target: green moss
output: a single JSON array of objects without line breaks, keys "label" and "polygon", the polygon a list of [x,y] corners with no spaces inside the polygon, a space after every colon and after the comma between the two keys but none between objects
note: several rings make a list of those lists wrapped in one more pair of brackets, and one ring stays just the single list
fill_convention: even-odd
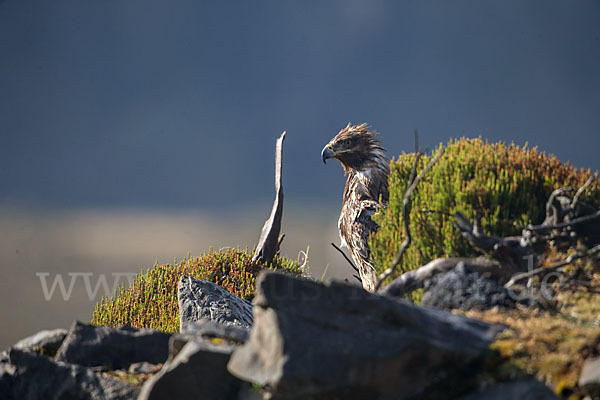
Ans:
[{"label": "green moss", "polygon": [[277,258],[268,266],[251,261],[252,254],[246,251],[228,249],[223,251],[209,251],[198,257],[185,259],[173,265],[157,265],[138,275],[132,285],[126,289],[123,285],[113,298],[104,298],[96,305],[91,324],[110,326],[128,325],[137,328],[151,328],[169,332],[179,332],[179,319],[177,299],[177,285],[181,276],[185,275],[215,283],[237,296],[246,299],[251,299],[255,289],[255,277],[264,268],[279,269],[295,274],[299,274],[298,263],[284,258]]},{"label": "green moss", "polygon": [[[504,324],[511,328],[498,335],[491,347],[491,352],[486,361],[486,372],[492,381],[503,381],[530,375],[554,388],[557,394],[567,398],[570,394],[581,395],[577,382],[585,359],[590,356],[600,339],[600,295],[584,293],[585,299],[581,298],[583,294],[567,291],[559,294],[557,300],[560,305],[558,311],[552,312],[537,310],[505,310],[495,309],[484,311],[468,311],[466,316],[494,323]],[[584,315],[585,319],[574,319],[572,315]]]},{"label": "green moss", "polygon": [[[398,273],[414,269],[438,257],[455,256],[474,256],[478,254],[460,235],[452,225],[453,218],[446,215],[460,212],[471,220],[479,211],[483,230],[497,236],[519,235],[521,227],[531,223],[541,223],[545,215],[545,204],[550,194],[554,189],[565,186],[580,187],[590,175],[589,170],[579,170],[537,150],[502,143],[490,144],[479,139],[462,139],[449,141],[445,153],[426,175],[413,194],[410,216],[410,225],[413,241],[398,269]],[[390,265],[404,239],[403,225],[401,215],[402,201],[416,154],[402,154],[397,160],[392,161],[389,182],[390,196],[387,209],[375,217],[380,226],[379,232],[370,238],[371,256],[378,271],[383,271]],[[600,185],[597,180],[581,199],[600,206]],[[419,164],[420,171],[432,157],[424,155]],[[442,213],[429,213],[425,210],[436,210]]]}]

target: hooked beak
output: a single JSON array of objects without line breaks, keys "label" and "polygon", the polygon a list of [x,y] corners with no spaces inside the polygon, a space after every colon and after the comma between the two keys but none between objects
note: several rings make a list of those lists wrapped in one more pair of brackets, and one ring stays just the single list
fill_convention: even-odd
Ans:
[{"label": "hooked beak", "polygon": [[321,153],[322,159],[325,164],[327,159],[332,158],[334,157],[334,153],[331,148],[330,143],[323,148],[323,149]]}]

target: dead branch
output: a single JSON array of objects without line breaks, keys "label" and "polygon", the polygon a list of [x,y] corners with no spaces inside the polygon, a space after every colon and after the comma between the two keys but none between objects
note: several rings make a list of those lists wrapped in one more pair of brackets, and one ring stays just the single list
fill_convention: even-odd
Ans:
[{"label": "dead branch", "polygon": [[390,267],[381,274],[379,276],[375,287],[375,291],[378,291],[383,281],[393,273],[400,262],[405,252],[410,245],[412,240],[409,226],[410,222],[410,209],[412,193],[421,180],[433,165],[437,162],[444,152],[444,148],[442,148],[430,161],[420,173],[415,177],[417,165],[420,157],[420,153],[417,153],[409,181],[408,186],[403,199],[402,214],[404,229],[406,237]]},{"label": "dead branch", "polygon": [[522,280],[527,279],[540,274],[545,273],[555,272],[560,270],[573,262],[578,259],[591,256],[595,254],[600,253],[600,245],[599,245],[587,250],[587,251],[572,255],[563,261],[548,267],[540,267],[528,272],[520,273],[515,275],[505,284],[505,288],[509,288],[517,282]]},{"label": "dead branch", "polygon": [[576,193],[572,199],[561,194],[574,189],[568,187],[555,190],[550,197],[546,205],[546,217],[541,225],[527,227],[523,229],[522,237],[525,244],[544,243],[549,243],[553,245],[570,245],[581,239],[589,248],[600,242],[600,224],[594,223],[600,216],[600,212],[589,204],[578,199],[598,175],[594,173]]},{"label": "dead branch", "polygon": [[545,225],[529,226],[524,230],[535,231],[540,231],[560,229],[573,226],[579,224],[589,222],[595,219],[600,218],[600,211],[595,212],[595,213],[576,218],[571,220],[567,222],[550,225]]},{"label": "dead branch", "polygon": [[417,269],[406,272],[396,278],[390,283],[380,290],[379,293],[391,296],[401,297],[425,286],[425,282],[434,276],[441,273],[447,272],[453,269],[461,262],[467,267],[483,276],[489,276],[497,280],[507,279],[511,275],[506,276],[506,271],[499,262],[485,257],[469,258],[456,258],[438,258]]},{"label": "dead branch", "polygon": [[[356,273],[360,273],[358,269],[345,253],[342,249],[333,243],[330,243],[344,258],[354,270]],[[352,275],[355,276],[357,275]],[[360,277],[359,280],[360,282]]]},{"label": "dead branch", "polygon": [[464,215],[457,211],[454,215],[455,220],[452,224],[466,240],[473,246],[489,256],[502,260],[505,268],[509,268],[514,272],[526,270],[528,264],[525,257],[530,256],[534,253],[527,243],[523,242],[521,236],[509,237],[499,237],[486,235],[483,231],[477,216],[472,224]]},{"label": "dead branch", "polygon": [[476,216],[473,223],[460,212],[455,212],[453,216],[455,220],[452,224],[459,232],[472,246],[477,248],[488,254],[493,253],[494,248],[505,239],[494,236],[489,236],[483,233],[481,229],[481,225]]},{"label": "dead branch", "polygon": [[265,222],[252,260],[267,263],[271,263],[274,257],[278,253],[280,241],[279,235],[281,226],[283,207],[282,169],[282,147],[286,132],[284,131],[276,141],[275,160],[275,197],[270,216]]},{"label": "dead branch", "polygon": [[[408,192],[408,190],[414,181],[416,177],[418,164],[423,154],[419,152],[417,153],[416,154],[415,161],[414,161],[408,181],[407,190]],[[406,192],[405,195],[406,197]]]},{"label": "dead branch", "polygon": [[417,154],[421,153],[419,145],[419,135],[418,130],[416,127],[414,130],[414,150],[416,154]]},{"label": "dead branch", "polygon": [[416,175],[416,171],[419,160],[422,155],[421,153],[417,153],[415,159],[408,182],[407,188],[403,200],[402,210],[401,211],[404,229],[406,235],[406,239],[403,242],[397,254],[390,267],[383,272],[378,278],[375,287],[375,291],[379,290],[381,284],[386,277],[392,274],[402,258],[404,253],[409,246],[412,240],[409,224],[410,224],[410,197],[412,193],[411,189]]},{"label": "dead branch", "polygon": [[549,197],[546,204],[546,218],[544,222],[548,224],[557,223],[559,217],[559,213],[554,204],[557,197],[562,196],[566,193],[575,190],[571,187],[565,187],[554,190]]},{"label": "dead branch", "polygon": [[591,175],[582,187],[580,187],[574,196],[571,203],[570,207],[571,209],[575,209],[575,205],[576,206],[579,199],[579,198],[591,184],[593,180],[598,178],[598,171],[597,171],[592,175]]},{"label": "dead branch", "polygon": [[282,243],[285,237],[285,234],[280,234],[278,240],[277,245],[277,249],[275,255],[276,257],[280,256],[280,252]]}]

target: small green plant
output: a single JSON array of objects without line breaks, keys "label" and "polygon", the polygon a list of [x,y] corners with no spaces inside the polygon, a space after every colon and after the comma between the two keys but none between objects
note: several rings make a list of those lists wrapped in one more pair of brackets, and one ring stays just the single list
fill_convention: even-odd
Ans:
[{"label": "small green plant", "polygon": [[269,266],[252,261],[252,254],[246,251],[228,249],[221,251],[210,250],[199,257],[185,259],[172,265],[157,265],[138,275],[130,287],[122,286],[113,298],[104,298],[96,305],[91,324],[110,326],[128,325],[137,328],[151,328],[169,332],[179,332],[179,317],[177,299],[177,286],[181,276],[185,275],[215,283],[237,296],[246,299],[252,299],[255,289],[255,279],[260,271],[267,268],[283,270],[295,274],[300,274],[297,262],[277,256]]},{"label": "small green plant", "polygon": [[[457,256],[474,256],[478,254],[460,235],[452,225],[453,219],[450,215],[458,211],[471,219],[479,212],[484,232],[498,236],[520,235],[520,229],[530,223],[540,224],[545,216],[545,204],[553,189],[568,186],[578,188],[590,177],[590,171],[576,168],[538,150],[501,143],[490,144],[479,139],[462,139],[450,141],[443,156],[428,172],[413,193],[410,220],[412,242],[398,269],[398,273],[414,269],[438,257]],[[380,227],[379,231],[370,238],[371,256],[378,271],[383,271],[390,265],[404,239],[401,211],[403,198],[416,154],[403,154],[396,160],[392,161],[389,182],[389,200],[387,208],[375,217]],[[596,180],[588,189],[582,199],[596,206],[600,205],[600,185]],[[419,171],[432,158],[424,155],[419,162]],[[432,210],[440,212],[426,212]]]}]

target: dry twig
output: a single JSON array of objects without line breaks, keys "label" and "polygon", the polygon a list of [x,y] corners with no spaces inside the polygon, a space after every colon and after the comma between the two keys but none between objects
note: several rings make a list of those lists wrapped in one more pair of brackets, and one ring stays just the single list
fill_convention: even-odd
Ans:
[{"label": "dry twig", "polygon": [[[359,271],[357,267],[354,264],[348,257],[342,249],[333,243],[330,243],[345,259],[350,265],[354,270],[357,273],[359,273]],[[360,281],[361,281],[360,278],[355,275],[352,275],[356,278]]]},{"label": "dry twig", "polygon": [[595,213],[591,214],[580,217],[573,219],[568,222],[561,223],[550,225],[545,225],[530,226],[524,229],[526,230],[533,231],[539,231],[559,229],[568,227],[576,225],[582,223],[589,222],[595,219],[600,217],[600,210]]},{"label": "dry twig", "polygon": [[589,249],[587,251],[572,255],[563,261],[551,266],[547,267],[540,267],[532,270],[528,272],[520,273],[513,276],[504,286],[505,288],[509,288],[519,281],[530,278],[537,275],[544,273],[554,272],[558,271],[578,259],[591,256],[595,254],[600,253],[600,245],[596,245],[596,246]]},{"label": "dry twig", "polygon": [[579,198],[591,184],[593,180],[598,178],[598,171],[597,171],[592,175],[591,175],[582,187],[580,187],[574,196],[570,205],[571,209],[574,209],[579,199]]}]

